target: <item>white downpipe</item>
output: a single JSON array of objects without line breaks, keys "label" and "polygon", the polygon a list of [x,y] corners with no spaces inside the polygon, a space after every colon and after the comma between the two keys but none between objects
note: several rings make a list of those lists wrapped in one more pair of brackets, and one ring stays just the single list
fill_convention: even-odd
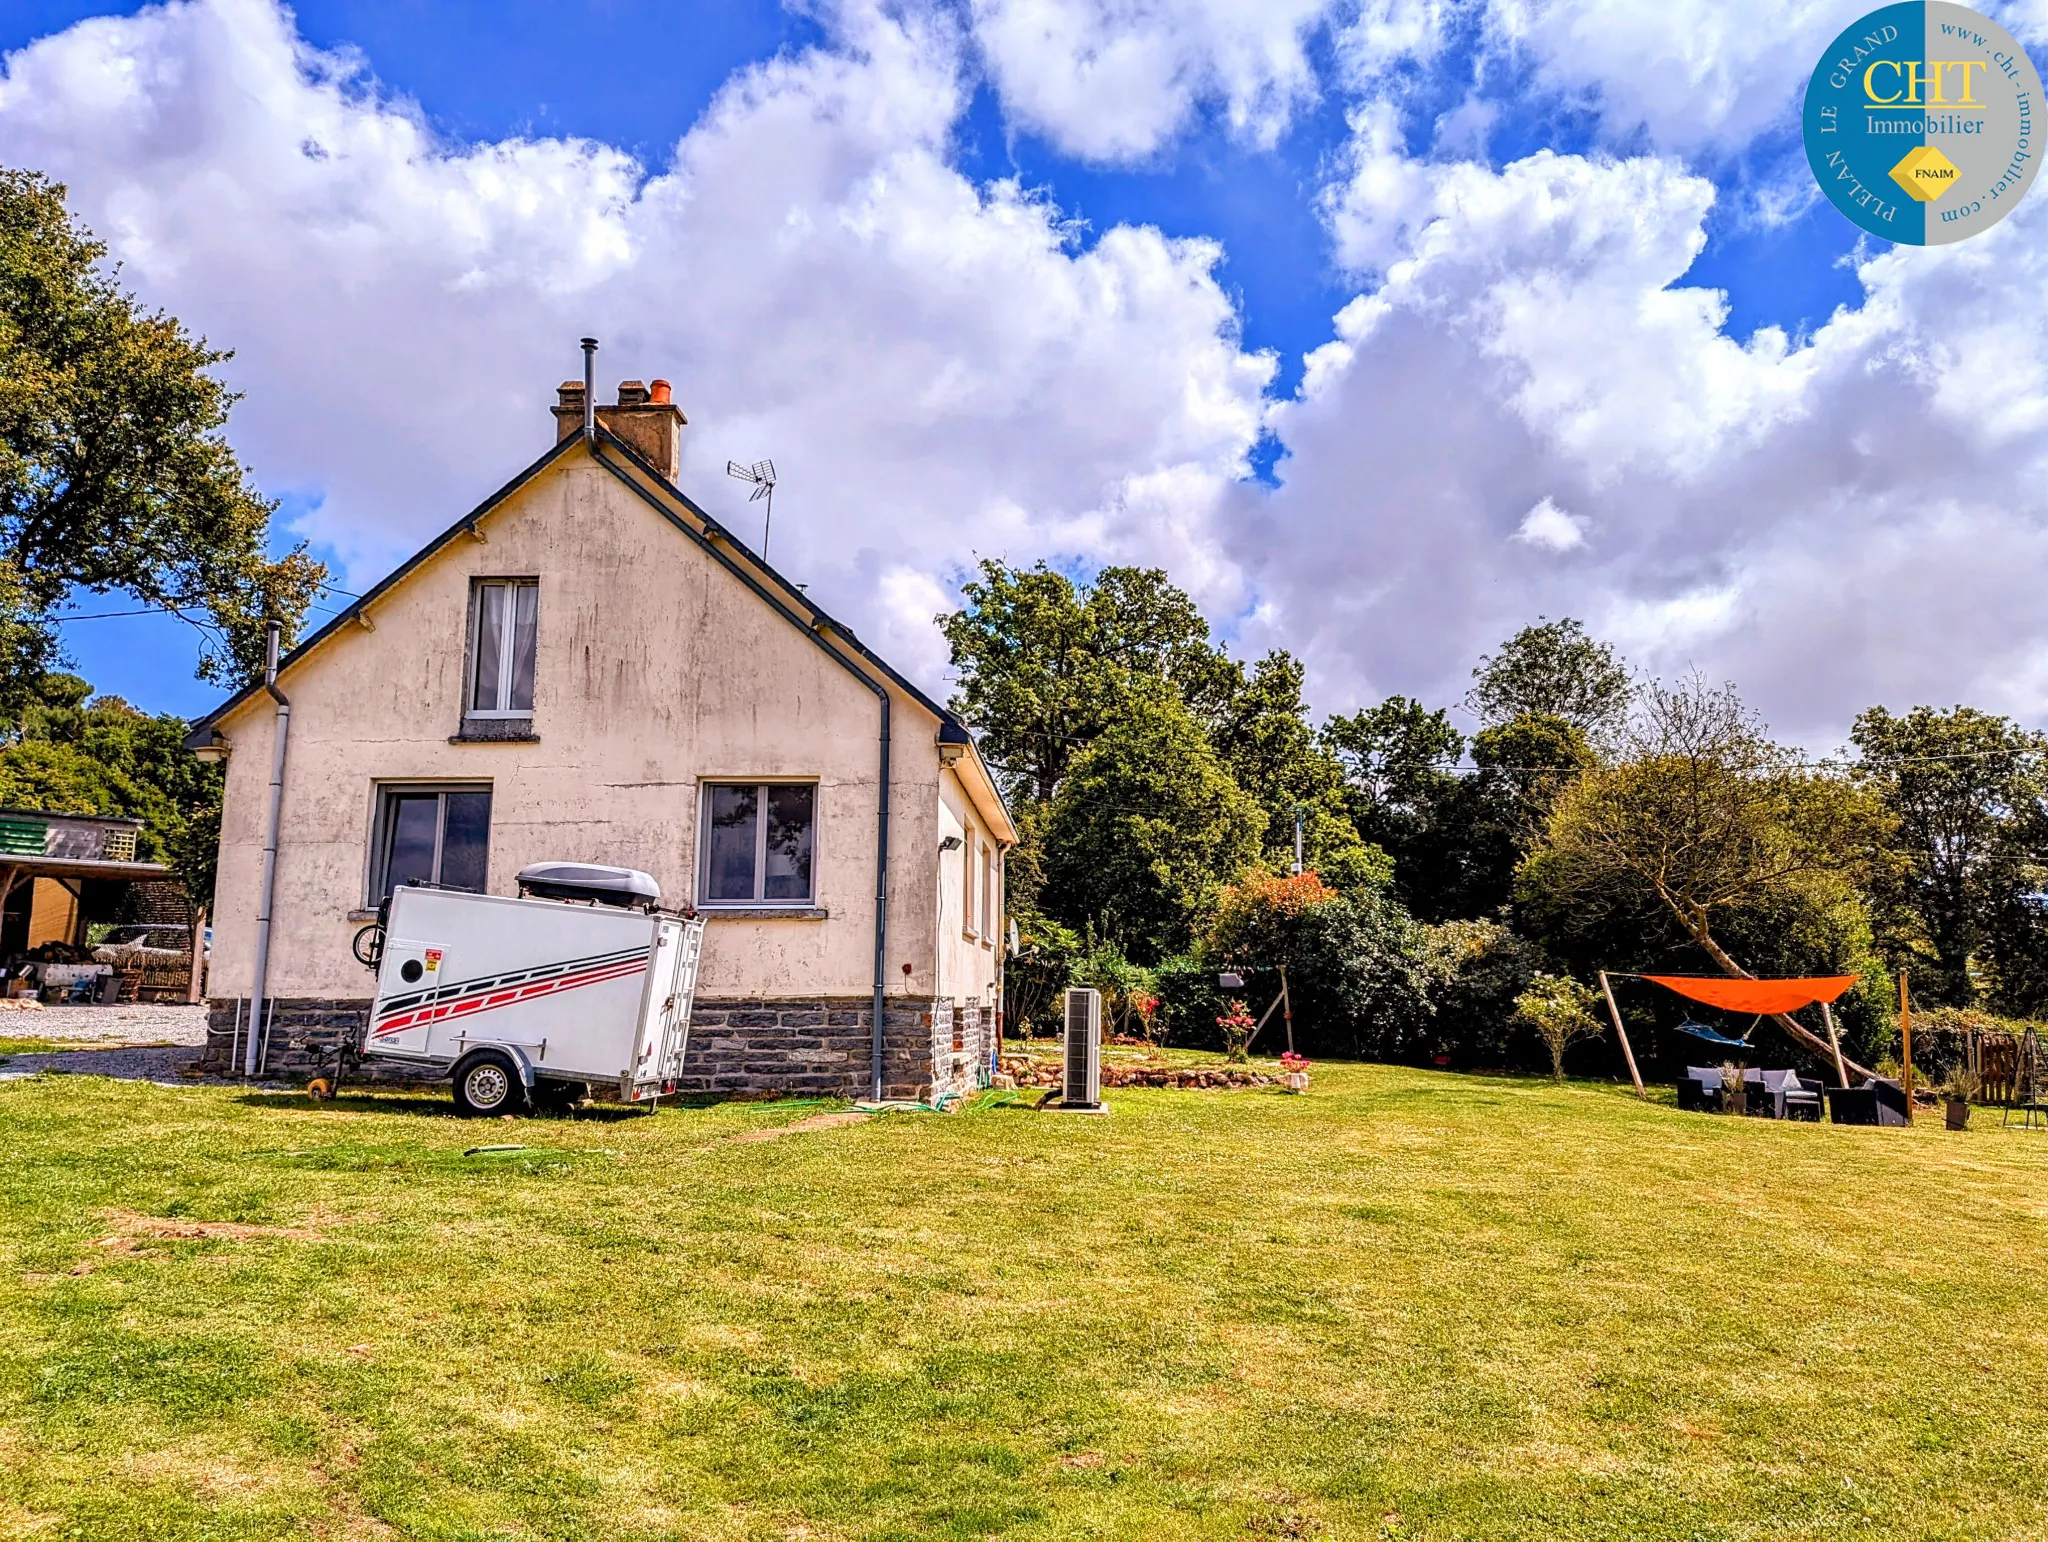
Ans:
[{"label": "white downpipe", "polygon": [[243,1075],[253,1078],[259,1071],[260,1028],[267,991],[282,797],[290,716],[290,702],[276,685],[280,640],[279,623],[270,622],[267,635],[264,687],[277,703],[274,733],[273,758],[261,879],[249,1031],[244,1048]]}]

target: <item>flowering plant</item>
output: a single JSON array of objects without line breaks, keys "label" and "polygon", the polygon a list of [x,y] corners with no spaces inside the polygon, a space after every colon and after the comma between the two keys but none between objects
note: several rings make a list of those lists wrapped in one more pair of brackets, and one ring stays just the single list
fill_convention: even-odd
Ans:
[{"label": "flowering plant", "polygon": [[1227,1013],[1215,1020],[1225,1039],[1227,1059],[1233,1062],[1243,1062],[1246,1058],[1246,1046],[1256,1027],[1256,1022],[1242,1001],[1233,999],[1227,1003]]},{"label": "flowering plant", "polygon": [[1290,1073],[1307,1073],[1312,1063],[1308,1059],[1292,1051],[1286,1051],[1280,1058],[1280,1065],[1283,1072]]}]

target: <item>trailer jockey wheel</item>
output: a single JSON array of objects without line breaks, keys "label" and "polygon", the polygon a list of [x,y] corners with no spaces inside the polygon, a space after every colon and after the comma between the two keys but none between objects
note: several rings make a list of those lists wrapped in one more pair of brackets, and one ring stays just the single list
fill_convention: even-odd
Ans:
[{"label": "trailer jockey wheel", "polygon": [[473,1052],[458,1063],[453,1072],[454,1099],[460,1114],[469,1117],[488,1117],[522,1113],[527,1103],[526,1089],[516,1064],[508,1054],[496,1049],[482,1049]]},{"label": "trailer jockey wheel", "polygon": [[316,1100],[324,1101],[332,1097],[334,1089],[332,1085],[325,1076],[313,1078],[308,1084],[306,1089],[309,1096]]}]

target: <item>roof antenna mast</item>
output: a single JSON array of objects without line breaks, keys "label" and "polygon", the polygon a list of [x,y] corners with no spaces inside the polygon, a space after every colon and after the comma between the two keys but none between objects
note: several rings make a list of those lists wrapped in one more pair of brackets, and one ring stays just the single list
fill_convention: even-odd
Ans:
[{"label": "roof antenna mast", "polygon": [[584,358],[583,436],[587,443],[595,443],[595,429],[594,358],[599,345],[595,338],[585,337],[580,340]]},{"label": "roof antenna mast", "polygon": [[764,459],[747,466],[730,460],[726,469],[728,476],[754,484],[755,488],[748,502],[767,500],[761,555],[764,563],[768,560],[769,535],[772,529],[772,499],[776,484],[776,471],[773,461]]}]

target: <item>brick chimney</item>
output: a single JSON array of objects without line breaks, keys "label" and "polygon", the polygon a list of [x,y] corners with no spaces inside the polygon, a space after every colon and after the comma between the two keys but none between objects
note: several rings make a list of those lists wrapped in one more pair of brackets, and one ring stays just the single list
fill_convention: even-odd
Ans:
[{"label": "brick chimney", "polygon": [[[681,431],[688,419],[673,403],[670,382],[658,378],[649,384],[634,379],[620,383],[617,405],[598,404],[595,415],[598,425],[636,452],[672,483],[679,477]],[[557,419],[557,442],[582,432],[584,387],[580,381],[566,381],[558,388],[558,403],[552,410]]]}]

